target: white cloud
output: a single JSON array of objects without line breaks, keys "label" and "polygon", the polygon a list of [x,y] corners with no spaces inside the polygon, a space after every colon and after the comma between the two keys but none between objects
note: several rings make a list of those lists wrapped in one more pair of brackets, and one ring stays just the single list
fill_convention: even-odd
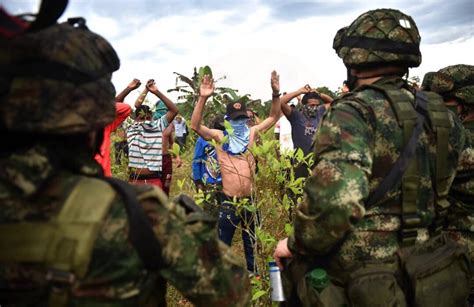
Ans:
[{"label": "white cloud", "polygon": [[[118,35],[122,35],[122,30],[118,21],[118,20],[109,17],[105,17],[101,16],[96,13],[91,13],[87,18],[87,25],[96,32],[105,37],[109,39],[117,37]],[[94,29],[101,29],[100,32]]]},{"label": "white cloud", "polygon": [[[121,9],[118,14],[103,15],[92,11],[92,4],[87,1],[72,2],[63,18],[84,15],[91,29],[108,39],[117,51],[121,60],[121,69],[114,74],[113,79],[118,91],[124,88],[132,78],[140,78],[144,84],[148,78],[155,78],[159,87],[165,90],[175,86],[175,71],[191,76],[194,66],[211,65],[216,77],[226,75],[227,79],[219,81],[219,86],[228,86],[238,89],[241,94],[251,94],[253,98],[270,99],[270,73],[274,68],[280,73],[282,91],[292,91],[308,83],[315,87],[324,85],[335,91],[346,77],[345,67],[332,48],[332,40],[337,30],[353,21],[356,17],[369,8],[393,6],[403,11],[413,11],[415,20],[423,20],[426,24],[435,17],[421,8],[430,6],[428,2],[422,4],[407,2],[357,2],[353,10],[331,14],[326,17],[308,16],[307,12],[301,12],[304,17],[297,16],[298,12],[289,12],[285,19],[275,19],[275,5],[266,6],[260,1],[247,1],[245,5],[222,5],[219,10],[192,8],[190,4],[183,9],[170,10],[164,17],[159,15],[161,7],[142,5],[149,10],[138,14],[134,3],[120,2]],[[437,37],[444,39],[465,29],[451,25],[447,28],[421,28],[423,62],[420,68],[412,69],[410,74],[422,78],[425,72],[460,63],[473,64],[471,55],[474,45],[472,26],[463,25],[471,31],[463,35],[464,39],[440,44],[425,44]],[[15,13],[19,7],[36,6],[39,0],[21,1],[21,5],[11,6]],[[110,11],[115,2],[107,1],[102,9]],[[128,101],[132,103],[137,94],[133,92]],[[170,98],[175,99],[177,94],[171,93]],[[289,1],[284,8],[292,8]]]}]

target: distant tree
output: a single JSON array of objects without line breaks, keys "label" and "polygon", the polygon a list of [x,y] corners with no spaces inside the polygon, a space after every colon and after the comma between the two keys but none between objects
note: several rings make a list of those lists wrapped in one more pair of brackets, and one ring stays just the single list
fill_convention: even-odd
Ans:
[{"label": "distant tree", "polygon": [[[213,76],[211,68],[208,66],[201,67],[197,70],[195,66],[192,78],[176,72],[173,73],[177,75],[175,88],[167,90],[170,92],[176,91],[181,94],[178,98],[178,108],[181,115],[188,119],[190,118],[196,103],[199,97],[199,90],[202,77],[206,74]],[[203,121],[206,123],[210,115],[221,114],[225,114],[225,106],[230,101],[241,101],[246,102],[249,100],[248,95],[240,96],[239,97],[238,90],[225,87],[216,87],[213,95],[206,105],[203,116]],[[223,76],[214,80],[218,81],[227,78]]]},{"label": "distant tree", "polygon": [[318,92],[326,94],[333,98],[336,98],[337,96],[338,95],[327,87],[325,86],[323,86],[321,87],[316,88],[316,89]]}]

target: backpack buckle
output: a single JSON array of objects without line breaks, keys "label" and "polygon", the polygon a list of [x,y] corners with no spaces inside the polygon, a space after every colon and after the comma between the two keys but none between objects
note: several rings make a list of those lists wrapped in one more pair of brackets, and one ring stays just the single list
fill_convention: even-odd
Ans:
[{"label": "backpack buckle", "polygon": [[404,228],[415,228],[422,224],[422,220],[419,214],[415,213],[413,214],[403,214],[402,217],[402,224]]},{"label": "backpack buckle", "polygon": [[73,284],[76,279],[75,275],[73,273],[66,271],[54,268],[50,268],[47,273],[46,276],[46,280],[48,281],[55,287],[61,288]]}]

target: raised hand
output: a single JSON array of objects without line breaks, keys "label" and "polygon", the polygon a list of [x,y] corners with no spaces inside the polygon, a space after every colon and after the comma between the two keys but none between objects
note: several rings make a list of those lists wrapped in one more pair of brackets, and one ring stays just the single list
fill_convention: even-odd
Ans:
[{"label": "raised hand", "polygon": [[200,92],[200,96],[204,97],[208,97],[212,95],[214,91],[214,80],[208,75],[204,75],[202,81],[201,80]]},{"label": "raised hand", "polygon": [[138,79],[134,78],[128,85],[127,88],[131,89],[129,90],[134,90],[138,88],[141,84],[141,81]]},{"label": "raised hand", "polygon": [[151,80],[148,80],[146,84],[146,88],[151,92],[155,92],[159,90],[158,89],[156,86],[154,79],[149,79]]},{"label": "raised hand", "polygon": [[278,95],[280,93],[280,89],[279,76],[276,71],[272,71],[271,76],[271,85],[273,93]]},{"label": "raised hand", "polygon": [[312,90],[312,89],[309,84],[306,84],[305,86],[299,89],[299,93],[301,94],[305,94],[311,92]]}]

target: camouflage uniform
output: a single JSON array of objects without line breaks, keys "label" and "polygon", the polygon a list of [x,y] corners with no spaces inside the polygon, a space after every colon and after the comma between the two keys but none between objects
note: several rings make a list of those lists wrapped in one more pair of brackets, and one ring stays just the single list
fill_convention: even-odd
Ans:
[{"label": "camouflage uniform", "polygon": [[[68,299],[64,304],[72,306],[123,306],[154,305],[162,300],[167,286],[158,283],[158,276],[164,277],[194,304],[201,306],[242,306],[250,303],[250,287],[247,272],[226,246],[217,239],[212,221],[200,212],[187,213],[183,207],[168,200],[161,190],[146,185],[133,187],[136,196],[151,222],[154,233],[161,246],[160,270],[146,271],[139,255],[130,242],[129,221],[122,197],[101,178],[101,168],[94,160],[94,154],[85,143],[76,143],[91,131],[100,130],[114,119],[114,87],[110,81],[111,73],[119,68],[119,60],[113,48],[101,37],[80,26],[64,23],[33,32],[21,34],[9,40],[0,39],[0,65],[4,68],[0,73],[0,132],[13,148],[3,148],[0,157],[0,233],[30,224],[38,226],[53,225],[81,181],[92,184],[93,189],[79,194],[76,206],[82,206],[81,199],[98,206],[107,191],[110,195],[110,205],[98,225],[95,240],[90,243],[90,258],[83,272],[72,271],[76,278],[69,280],[66,291]],[[40,261],[25,262],[15,259],[0,260],[0,306],[46,305],[51,304],[51,293],[59,289],[48,280],[49,265]],[[8,259],[8,243],[13,239],[3,236],[0,242],[0,259]],[[29,249],[21,242],[13,242],[13,249]],[[49,245],[53,239],[47,236],[42,244]],[[57,254],[65,251],[58,248]],[[29,232],[22,236],[28,238]]]},{"label": "camouflage uniform", "polygon": [[[404,148],[404,135],[394,111],[393,106],[382,92],[370,86],[362,86],[333,102],[332,106],[324,117],[314,141],[315,155],[315,164],[312,177],[308,178],[305,188],[305,198],[297,209],[294,224],[294,235],[288,239],[288,247],[296,259],[314,263],[308,267],[321,266],[326,268],[336,284],[346,287],[352,268],[374,260],[391,259],[400,248],[401,210],[402,193],[400,184],[392,187],[380,201],[371,206],[367,206],[367,200],[389,172]],[[396,10],[382,9],[368,12],[360,16],[349,26],[340,30],[334,39],[334,47],[348,69],[353,68],[359,69],[389,66],[409,67],[418,66],[422,60],[418,47],[420,40],[416,26],[412,18]],[[435,192],[433,188],[433,172],[437,155],[435,134],[426,125],[418,140],[416,153],[417,171],[420,178],[417,199],[419,214],[426,219],[425,227],[419,228],[416,242],[426,241],[429,237],[428,227],[430,219],[435,216]],[[460,122],[454,115],[450,114],[449,146],[446,163],[450,181],[465,173],[474,171],[474,165],[458,163],[460,159],[473,159],[474,153]],[[414,105],[414,92],[401,77],[394,74],[384,76],[372,85],[377,87],[393,91],[406,97]],[[386,42],[403,42],[403,48],[409,48],[406,52],[389,52]],[[372,47],[362,44],[363,38],[369,38]],[[397,304],[405,305],[403,298]]]},{"label": "camouflage uniform", "polygon": [[[452,99],[469,110],[464,114],[459,114],[463,121],[463,125],[467,128],[471,135],[474,133],[474,117],[472,116],[474,105],[474,66],[470,65],[459,64],[446,67],[436,72],[431,72],[426,74],[423,80],[422,86],[426,89],[441,94],[446,101]],[[468,113],[472,113],[470,117],[467,117]],[[456,113],[457,113],[457,110],[452,110]]]},{"label": "camouflage uniform", "polygon": [[[452,109],[460,118],[470,137],[472,144],[474,137],[474,66],[470,65],[459,64],[446,67],[436,72],[431,72],[426,74],[423,80],[423,87],[442,95],[446,102],[448,107],[454,107]],[[463,177],[458,176],[455,181],[450,194],[451,211],[448,229],[452,237],[457,241],[468,247],[472,262],[474,259],[474,170],[470,173],[466,173]],[[474,169],[474,161],[473,154],[468,155],[464,154],[460,160],[459,169]],[[462,106],[463,112],[458,115],[458,109],[457,104],[448,104],[452,100]],[[474,281],[472,287],[474,289]],[[474,290],[470,291],[474,294]]]}]

